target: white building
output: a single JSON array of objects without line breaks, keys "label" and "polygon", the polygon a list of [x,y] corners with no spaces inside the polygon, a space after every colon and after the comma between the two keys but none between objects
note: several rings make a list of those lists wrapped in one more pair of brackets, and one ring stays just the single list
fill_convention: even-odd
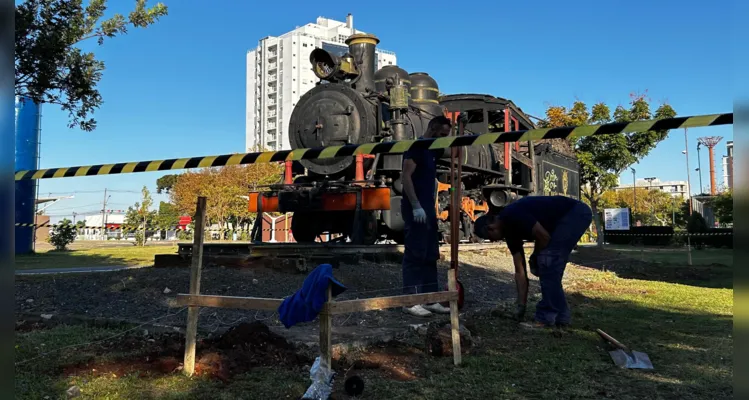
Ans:
[{"label": "white building", "polygon": [[724,188],[729,189],[733,189],[733,141],[728,141],[726,145],[726,155],[724,155],[722,159],[723,165],[723,184]]},{"label": "white building", "polygon": [[[297,100],[305,93],[314,87],[318,80],[312,71],[309,61],[309,56],[312,50],[318,47],[342,56],[348,49],[344,43],[346,38],[356,33],[366,33],[353,28],[353,18],[350,13],[344,22],[318,17],[315,23],[310,23],[277,37],[269,36],[260,40],[256,49],[248,51],[246,61],[247,68],[246,93],[246,151],[256,151],[259,147],[268,150],[289,150],[290,146],[287,134],[290,117]],[[377,48],[377,69],[385,65],[396,65],[395,53]]]},{"label": "white building", "polygon": [[[671,196],[680,198],[686,200],[689,195],[689,187],[687,181],[661,181],[656,178],[652,182],[642,179],[638,179],[636,182],[636,187],[642,189],[659,190],[671,194]],[[632,190],[633,186],[632,184],[619,184],[613,189],[618,191],[627,189]]]}]

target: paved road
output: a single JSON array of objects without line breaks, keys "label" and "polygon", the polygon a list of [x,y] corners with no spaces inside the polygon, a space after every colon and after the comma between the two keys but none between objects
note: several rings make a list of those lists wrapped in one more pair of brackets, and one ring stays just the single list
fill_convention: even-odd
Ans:
[{"label": "paved road", "polygon": [[143,268],[151,266],[100,266],[98,267],[82,267],[62,268],[40,269],[16,270],[14,275],[42,275],[49,274],[72,273],[109,272]]}]

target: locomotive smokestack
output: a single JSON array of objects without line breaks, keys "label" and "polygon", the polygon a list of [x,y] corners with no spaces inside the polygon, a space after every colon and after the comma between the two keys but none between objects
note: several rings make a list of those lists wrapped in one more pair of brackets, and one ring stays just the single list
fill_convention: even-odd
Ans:
[{"label": "locomotive smokestack", "polygon": [[360,74],[360,76],[354,85],[355,90],[366,93],[368,88],[371,91],[375,91],[374,76],[376,68],[376,58],[375,51],[376,45],[380,42],[376,36],[368,34],[356,34],[349,37],[345,42],[349,47],[349,52],[357,63]]}]

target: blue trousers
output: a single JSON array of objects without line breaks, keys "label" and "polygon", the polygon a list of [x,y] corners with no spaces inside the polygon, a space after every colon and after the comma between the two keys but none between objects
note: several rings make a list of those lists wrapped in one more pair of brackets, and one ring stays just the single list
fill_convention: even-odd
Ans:
[{"label": "blue trousers", "polygon": [[439,258],[438,230],[436,212],[433,208],[424,210],[427,214],[427,222],[422,224],[414,222],[412,210],[409,204],[403,204],[401,208],[405,224],[404,233],[405,247],[402,266],[403,286],[403,294],[411,294],[433,292],[438,291],[438,281],[437,262]]},{"label": "blue trousers", "polygon": [[579,240],[588,228],[592,220],[592,213],[589,207],[584,203],[580,203],[574,207],[560,220],[551,236],[549,244],[537,256],[539,279],[541,288],[542,298],[536,308],[535,319],[539,322],[549,325],[561,324],[566,325],[570,323],[571,314],[562,285],[562,278],[570,255]]}]

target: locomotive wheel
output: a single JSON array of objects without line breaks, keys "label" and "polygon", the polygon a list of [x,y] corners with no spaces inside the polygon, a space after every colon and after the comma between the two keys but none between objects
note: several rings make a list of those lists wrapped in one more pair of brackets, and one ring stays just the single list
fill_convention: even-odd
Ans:
[{"label": "locomotive wheel", "polygon": [[291,228],[295,241],[299,243],[310,243],[314,242],[318,235],[317,226],[311,216],[312,215],[302,212],[295,212],[292,219]]},{"label": "locomotive wheel", "polygon": [[363,244],[367,245],[371,245],[375,244],[378,238],[378,222],[374,212],[369,211],[361,213],[362,223],[361,230],[362,228],[362,238]]}]

